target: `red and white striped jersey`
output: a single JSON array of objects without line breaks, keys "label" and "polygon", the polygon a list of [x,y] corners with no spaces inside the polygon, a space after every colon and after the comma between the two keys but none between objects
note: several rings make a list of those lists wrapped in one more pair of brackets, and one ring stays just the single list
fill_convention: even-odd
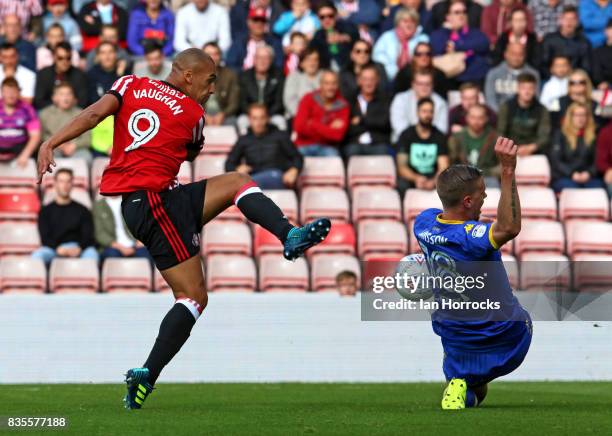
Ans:
[{"label": "red and white striped jersey", "polygon": [[113,147],[110,162],[103,174],[100,189],[101,195],[116,195],[141,190],[157,192],[167,190],[177,183],[176,179],[180,166],[186,159],[188,149],[199,150],[203,147],[204,110],[197,102],[166,82],[129,75],[118,79],[108,92],[120,100],[120,109],[115,113],[114,126]]}]

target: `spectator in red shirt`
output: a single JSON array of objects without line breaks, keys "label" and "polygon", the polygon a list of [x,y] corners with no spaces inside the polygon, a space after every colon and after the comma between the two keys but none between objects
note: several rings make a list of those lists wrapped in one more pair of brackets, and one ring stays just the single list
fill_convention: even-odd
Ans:
[{"label": "spectator in red shirt", "polygon": [[0,112],[0,161],[4,162],[14,160],[21,167],[25,167],[29,159],[37,147],[40,141],[40,122],[33,107],[29,104],[21,100],[19,84],[14,78],[10,77],[2,81],[1,89]]},{"label": "spectator in red shirt", "polygon": [[83,34],[83,51],[88,52],[96,47],[100,41],[100,35],[103,25],[113,25],[117,27],[119,31],[119,36],[125,48],[128,19],[128,14],[124,9],[116,5],[110,0],[97,0],[84,5],[78,15],[77,20]]},{"label": "spectator in red shirt", "polygon": [[607,187],[608,193],[612,198],[612,120],[607,125],[600,130],[596,140],[596,166],[598,171],[602,174],[604,182]]},{"label": "spectator in red shirt", "polygon": [[481,19],[481,30],[489,39],[491,46],[495,44],[499,36],[500,36],[509,29],[511,14],[516,9],[521,9],[525,11],[527,18],[528,25],[527,27],[529,32],[533,32],[533,21],[528,9],[520,0],[494,0],[491,4],[484,8]]},{"label": "spectator in red shirt", "polygon": [[340,94],[338,77],[336,73],[331,71],[326,71],[321,74],[320,89],[307,94],[301,99],[294,121],[294,130],[297,135],[295,142],[303,156],[339,156],[338,146],[342,143],[348,128],[350,112],[349,105]]}]

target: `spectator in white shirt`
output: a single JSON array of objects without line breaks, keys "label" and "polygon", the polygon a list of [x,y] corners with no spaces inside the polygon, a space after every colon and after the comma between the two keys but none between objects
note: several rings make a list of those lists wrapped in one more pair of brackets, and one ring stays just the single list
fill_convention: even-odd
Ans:
[{"label": "spectator in white shirt", "polygon": [[7,77],[14,77],[17,81],[21,90],[21,98],[31,104],[35,92],[36,74],[32,71],[19,64],[19,55],[15,46],[9,43],[5,43],[0,46],[0,83]]},{"label": "spectator in white shirt", "polygon": [[186,5],[179,9],[176,15],[174,42],[174,47],[177,52],[193,47],[202,48],[206,43],[216,41],[223,53],[226,53],[231,44],[231,39],[229,15],[226,9],[208,0],[193,0],[191,4]]},{"label": "spectator in white shirt", "polygon": [[560,111],[560,106],[559,99],[568,94],[568,87],[569,75],[571,71],[571,65],[568,57],[559,55],[553,58],[550,70],[551,72],[551,77],[544,85],[540,97],[541,104],[546,107],[549,111],[554,112]]},{"label": "spectator in white shirt", "polygon": [[433,91],[433,73],[426,71],[417,71],[413,76],[411,89],[397,94],[393,99],[391,104],[390,113],[392,132],[392,142],[395,143],[403,131],[409,127],[418,123],[417,110],[417,102],[421,99],[427,97],[432,98],[434,105],[433,125],[445,135],[448,129],[448,106],[445,100]]}]

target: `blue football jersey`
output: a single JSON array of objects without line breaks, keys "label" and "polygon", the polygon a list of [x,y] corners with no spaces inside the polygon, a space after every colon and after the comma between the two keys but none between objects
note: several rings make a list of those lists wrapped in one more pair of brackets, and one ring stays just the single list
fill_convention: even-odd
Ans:
[{"label": "blue football jersey", "polygon": [[[486,223],[475,221],[454,221],[440,219],[441,210],[433,208],[424,211],[416,217],[414,228],[414,234],[426,258],[430,276],[439,278],[441,282],[434,282],[434,296],[440,307],[432,313],[432,321],[434,332],[442,338],[443,343],[458,344],[464,347],[494,347],[504,342],[513,340],[516,335],[521,334],[528,316],[513,294],[501,257],[500,250],[492,236],[493,223]],[[450,307],[450,301],[454,302],[454,306]]]}]

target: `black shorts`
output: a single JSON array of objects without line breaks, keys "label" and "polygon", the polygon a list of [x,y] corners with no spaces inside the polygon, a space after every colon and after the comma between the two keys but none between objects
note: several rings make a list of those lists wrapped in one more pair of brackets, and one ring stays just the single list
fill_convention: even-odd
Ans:
[{"label": "black shorts", "polygon": [[158,269],[162,270],[167,269],[185,261],[190,258],[199,254],[200,248],[200,235],[203,225],[203,209],[206,186],[206,181],[203,180],[185,185],[180,185],[174,189],[158,193],[143,190],[124,195],[122,203],[122,214],[129,230],[133,236],[144,244],[153,258]]}]

